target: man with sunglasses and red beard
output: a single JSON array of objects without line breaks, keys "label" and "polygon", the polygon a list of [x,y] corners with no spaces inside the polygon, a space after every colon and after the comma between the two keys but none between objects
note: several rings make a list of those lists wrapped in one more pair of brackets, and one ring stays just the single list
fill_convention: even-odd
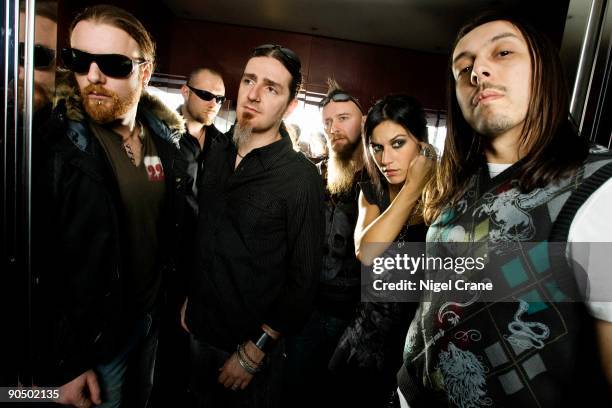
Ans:
[{"label": "man with sunglasses and red beard", "polygon": [[183,326],[193,334],[191,343],[193,376],[190,386],[197,399],[197,407],[280,407],[281,385],[284,362],[282,337],[300,330],[312,308],[320,265],[323,229],[322,198],[322,183],[315,167],[306,157],[294,150],[283,120],[297,105],[297,95],[301,82],[301,62],[292,50],[276,45],[263,45],[255,49],[247,63],[240,84],[237,101],[237,123],[231,132],[215,140],[203,162],[203,170],[198,179],[199,220],[196,241],[196,263],[189,288],[189,296],[185,303]]},{"label": "man with sunglasses and red beard", "polygon": [[182,193],[191,191],[186,184],[186,163],[179,154],[178,141],[185,128],[179,116],[145,91],[153,70],[155,55],[154,43],[143,25],[129,13],[116,7],[100,5],[86,9],[72,22],[70,33],[70,48],[62,50],[62,61],[72,71],[68,82],[58,85],[56,106],[47,128],[46,140],[50,147],[48,162],[49,197],[47,207],[50,228],[46,267],[35,271],[34,310],[36,338],[41,339],[38,360],[39,371],[38,385],[61,385],[59,403],[84,407],[99,404],[105,407],[145,407],[151,390],[157,342],[157,308],[162,276],[174,275],[172,254],[176,227],[180,224],[174,215],[184,210]]}]

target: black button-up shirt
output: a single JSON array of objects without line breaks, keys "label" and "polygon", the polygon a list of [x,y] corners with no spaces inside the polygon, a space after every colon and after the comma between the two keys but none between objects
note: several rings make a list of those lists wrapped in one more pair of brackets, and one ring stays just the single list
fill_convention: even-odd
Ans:
[{"label": "black button-up shirt", "polygon": [[[193,187],[194,197],[197,196],[197,187],[196,180],[202,164],[202,159],[207,153],[211,145],[213,140],[223,134],[215,127],[214,123],[205,127],[205,137],[203,146],[201,147],[197,138],[192,135],[186,130],[180,140],[180,147],[181,155],[187,160],[188,164],[187,172],[191,179],[188,182],[192,184]],[[177,108],[177,114],[182,115],[182,110],[183,104]],[[190,205],[198,206],[190,201]]]},{"label": "black button-up shirt", "polygon": [[300,153],[293,151],[289,136],[281,126],[281,140],[251,151],[234,170],[237,152],[229,133],[214,140],[205,160],[198,182],[199,212],[195,269],[189,291],[189,305],[187,311],[187,324],[197,337],[219,347],[233,351],[236,345],[261,331],[260,326],[264,323],[283,334],[295,332],[304,324],[312,309],[321,264],[322,244],[324,226],[323,209],[323,186],[315,166]]}]

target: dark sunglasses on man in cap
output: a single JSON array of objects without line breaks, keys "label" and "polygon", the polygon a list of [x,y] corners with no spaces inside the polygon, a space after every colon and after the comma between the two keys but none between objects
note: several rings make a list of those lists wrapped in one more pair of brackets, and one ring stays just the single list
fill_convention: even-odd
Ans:
[{"label": "dark sunglasses on man in cap", "polygon": [[220,105],[225,101],[226,97],[222,95],[216,95],[208,91],[195,88],[188,84],[185,85],[201,99],[205,101],[210,101],[215,98],[215,102]]},{"label": "dark sunglasses on man in cap", "polygon": [[67,68],[76,73],[80,74],[84,74],[88,72],[92,63],[95,62],[104,75],[116,78],[126,78],[130,76],[134,70],[134,68],[147,62],[145,58],[137,58],[133,59],[120,54],[92,54],[73,48],[65,48],[60,51],[62,59]]},{"label": "dark sunglasses on man in cap", "polygon": [[[34,68],[41,70],[46,69],[50,67],[55,58],[55,50],[49,48],[45,46],[38,44],[34,44]],[[23,42],[19,42],[18,53],[20,66],[24,66],[25,62],[25,46]]]}]

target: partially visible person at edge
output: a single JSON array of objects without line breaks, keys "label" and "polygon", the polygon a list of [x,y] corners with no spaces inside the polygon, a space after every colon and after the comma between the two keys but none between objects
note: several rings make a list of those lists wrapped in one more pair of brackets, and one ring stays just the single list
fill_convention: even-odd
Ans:
[{"label": "partially visible person at edge", "polygon": [[[370,265],[375,257],[382,255],[388,246],[412,242],[424,242],[427,228],[423,222],[421,199],[423,188],[430,178],[435,165],[435,154],[432,147],[427,144],[427,131],[425,114],[419,102],[411,97],[403,95],[392,95],[377,101],[369,111],[365,121],[362,140],[366,166],[371,181],[360,182],[359,211],[354,237],[356,257],[366,265]],[[357,313],[342,336],[330,362],[330,368],[348,377],[352,383],[351,404],[358,406],[364,403],[370,407],[385,407],[393,403],[397,386],[395,375],[402,362],[402,350],[407,330],[416,308],[416,304],[382,299],[376,302],[362,302],[359,306]]]},{"label": "partially visible person at edge", "polygon": [[196,244],[196,262],[184,307],[183,327],[193,333],[191,340],[193,375],[190,386],[199,407],[281,407],[284,360],[284,337],[300,331],[312,310],[321,257],[324,222],[322,209],[323,197],[322,183],[315,166],[303,155],[294,150],[283,121],[297,105],[297,96],[302,80],[300,59],[291,49],[272,44],[256,47],[244,68],[237,97],[237,123],[230,133],[216,139],[204,161],[198,184],[199,217]]},{"label": "partially visible person at edge", "polygon": [[95,405],[105,407],[146,407],[151,389],[157,343],[157,311],[163,272],[173,276],[173,246],[184,196],[192,189],[186,185],[186,164],[179,155],[178,140],[184,129],[182,118],[145,90],[154,68],[155,48],[150,35],[136,18],[124,10],[113,6],[100,5],[88,8],[76,16],[70,28],[70,48],[62,50],[62,59],[71,72],[57,88],[56,106],[39,139],[45,144],[46,190],[39,192],[38,199],[46,203],[35,227],[39,240],[45,244],[37,255],[46,261],[34,267],[33,312],[35,383],[39,386],[60,386],[60,404],[84,407]]},{"label": "partially visible person at edge", "polygon": [[363,165],[363,150],[361,140],[362,111],[358,101],[334,81],[329,79],[329,91],[320,104],[324,128],[330,153],[329,157],[316,165],[326,186],[325,203],[325,235],[322,268],[319,274],[317,294],[314,311],[302,332],[287,339],[287,360],[286,393],[288,397],[303,394],[304,398],[295,401],[300,406],[321,406],[325,404],[336,406],[342,402],[345,388],[340,385],[343,381],[342,377],[332,377],[327,365],[340,337],[353,317],[360,300],[360,276],[361,266],[355,255],[353,236],[358,214],[357,201],[359,194],[358,183],[367,178]]},{"label": "partially visible person at edge", "polygon": [[[479,301],[482,292],[463,292],[453,297],[443,292],[424,294],[406,339],[405,362],[398,375],[402,406],[419,407],[515,406],[528,407],[576,407],[588,403],[609,407],[612,378],[612,303],[574,297],[581,267],[585,269],[592,287],[597,288],[596,276],[609,275],[609,262],[577,256],[573,250],[577,242],[608,241],[612,223],[612,153],[600,147],[589,149],[585,140],[579,137],[568,119],[568,93],[557,51],[542,35],[520,19],[511,15],[490,13],[478,17],[460,29],[449,62],[447,135],[440,170],[428,193],[425,215],[432,223],[427,234],[427,250],[442,242],[462,243],[447,247],[463,252],[485,248],[488,260],[485,270],[466,273],[461,279],[493,281],[501,296],[488,302]],[[554,245],[570,241],[568,263],[564,244],[560,252]],[[539,243],[534,251],[531,243]]]},{"label": "partially visible person at edge", "polygon": [[[33,111],[38,112],[43,108],[51,105],[54,93],[57,59],[57,2],[47,1],[38,1],[35,7],[35,22],[33,55],[34,71],[33,98]],[[23,4],[20,9],[19,53],[18,88],[18,100],[21,107],[24,100],[25,60],[25,12]]]},{"label": "partially visible person at edge", "polygon": [[[55,92],[57,25],[57,1],[39,1],[35,4],[33,57],[32,116],[24,119],[25,105],[24,93],[25,69],[25,4],[21,2],[19,12],[18,55],[17,94],[13,96],[14,82],[8,88],[9,96],[6,107],[10,113],[17,105],[17,137],[15,141],[17,151],[25,151],[24,124],[31,119],[33,139],[32,144],[31,169],[33,194],[31,201],[35,207],[44,205],[43,200],[38,200],[37,195],[40,190],[39,184],[40,172],[44,173],[42,155],[43,145],[36,136],[40,135],[42,127],[50,115],[52,98]],[[12,262],[4,273],[7,280],[3,285],[7,290],[3,300],[6,306],[2,310],[7,311],[5,323],[8,327],[12,327],[9,343],[0,354],[4,366],[0,370],[0,386],[16,386],[18,380],[25,385],[30,385],[31,371],[28,359],[23,357],[29,354],[28,329],[27,317],[29,305],[27,297],[23,296],[30,284],[27,274],[23,273],[23,266],[18,262]],[[19,177],[24,177],[25,165],[18,169]],[[36,240],[33,244],[33,255],[37,255]],[[36,217],[32,219],[34,227],[40,222]],[[10,141],[8,133],[3,140]],[[34,266],[38,260],[33,258]],[[14,290],[19,288],[24,290]]]}]

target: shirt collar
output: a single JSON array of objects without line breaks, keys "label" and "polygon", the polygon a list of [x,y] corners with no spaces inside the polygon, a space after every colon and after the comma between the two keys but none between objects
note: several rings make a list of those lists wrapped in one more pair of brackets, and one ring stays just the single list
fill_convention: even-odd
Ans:
[{"label": "shirt collar", "polygon": [[[270,168],[275,162],[293,152],[294,152],[292,142],[283,122],[282,121],[279,131],[281,139],[269,144],[252,150],[249,154],[258,158],[262,166],[266,170]],[[236,149],[230,134],[226,148],[231,150],[235,155]]]}]

